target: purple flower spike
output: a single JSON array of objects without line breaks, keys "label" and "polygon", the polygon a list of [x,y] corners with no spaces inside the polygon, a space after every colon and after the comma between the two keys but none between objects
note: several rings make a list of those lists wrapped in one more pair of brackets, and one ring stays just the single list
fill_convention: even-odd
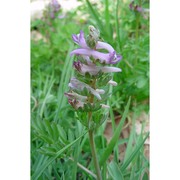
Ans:
[{"label": "purple flower spike", "polygon": [[[83,111],[88,112],[95,111],[99,111],[104,108],[108,108],[110,107],[102,103],[107,99],[108,89],[104,88],[108,85],[117,86],[116,82],[112,80],[107,81],[103,81],[103,78],[110,77],[105,75],[105,73],[121,72],[122,70],[117,67],[107,66],[111,64],[115,64],[121,60],[122,56],[119,54],[117,54],[113,47],[109,44],[105,42],[100,41],[100,31],[92,26],[89,26],[89,34],[86,39],[84,33],[81,29],[80,34],[72,34],[72,40],[80,47],[72,51],[69,55],[76,55],[77,60],[73,62],[73,66],[77,73],[75,73],[75,77],[71,78],[71,79],[68,85],[70,88],[69,92],[64,94],[68,98],[68,102],[77,110],[81,107],[84,108]],[[89,124],[86,125],[89,127]],[[102,108],[98,107],[101,106]]]}]

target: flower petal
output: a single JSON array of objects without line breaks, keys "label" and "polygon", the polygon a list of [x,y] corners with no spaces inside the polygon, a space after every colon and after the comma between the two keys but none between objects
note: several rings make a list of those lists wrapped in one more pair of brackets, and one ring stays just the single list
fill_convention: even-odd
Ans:
[{"label": "flower petal", "polygon": [[101,107],[104,108],[108,108],[109,110],[110,106],[109,105],[101,104]]},{"label": "flower petal", "polygon": [[73,34],[72,33],[72,38],[74,42],[83,48],[88,49],[90,49],[87,45],[86,41],[84,37],[84,33],[81,29],[80,34],[77,35]]},{"label": "flower petal", "polygon": [[112,46],[107,43],[99,41],[98,41],[96,45],[96,49],[104,49],[109,50],[107,51],[111,53],[115,51]]},{"label": "flower petal", "polygon": [[119,68],[115,67],[100,67],[102,68],[99,68],[102,72],[107,73],[116,72],[120,72],[123,71]]},{"label": "flower petal", "polygon": [[72,104],[70,105],[76,109],[79,109],[77,108],[81,107],[83,108],[84,106],[84,102],[78,101],[80,100],[72,99],[68,99],[69,104]]},{"label": "flower petal", "polygon": [[111,57],[110,54],[107,54],[99,52],[94,50],[88,49],[75,49],[77,50],[73,50],[70,55],[76,54],[77,55],[93,56],[95,59],[99,59],[101,63],[106,62],[104,63],[108,63]]},{"label": "flower petal", "polygon": [[89,49],[89,47],[87,45],[86,41],[84,37],[84,33],[81,29],[79,37],[79,44],[81,47]]},{"label": "flower petal", "polygon": [[64,93],[65,96],[69,99],[75,99],[79,100],[83,102],[86,102],[87,100],[87,96],[83,96],[78,94],[74,92],[67,92],[69,93]]},{"label": "flower petal", "polygon": [[77,35],[76,34],[72,34],[72,38],[75,43],[78,44],[79,44],[79,39]]},{"label": "flower petal", "polygon": [[104,94],[106,92],[102,89],[96,89],[96,93],[97,92],[100,94]]},{"label": "flower petal", "polygon": [[85,88],[88,90],[95,96],[100,100],[101,100],[101,97],[98,92],[85,83],[82,82],[75,78],[71,78],[71,80],[69,84],[69,88],[70,86],[73,90],[74,89],[78,90],[83,91],[84,87]]},{"label": "flower petal", "polygon": [[117,82],[116,82],[112,80],[111,80],[107,83],[114,86],[117,86]]}]

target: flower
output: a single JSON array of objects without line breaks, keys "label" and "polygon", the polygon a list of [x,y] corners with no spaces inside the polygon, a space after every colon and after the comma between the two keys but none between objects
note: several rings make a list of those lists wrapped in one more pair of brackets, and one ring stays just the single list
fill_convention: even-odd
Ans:
[{"label": "flower", "polygon": [[77,109],[81,107],[84,107],[84,103],[75,99],[68,99],[69,105],[70,103],[73,108],[74,106],[74,109]]},{"label": "flower", "polygon": [[[64,95],[68,98],[68,102],[77,110],[80,108],[84,111],[88,112],[101,110],[105,111],[110,107],[104,104],[107,99],[109,95],[108,90],[108,86],[106,85],[111,85],[115,86],[118,84],[112,80],[112,76],[107,73],[119,72],[123,71],[120,68],[107,66],[111,64],[115,64],[121,60],[122,58],[121,54],[117,54],[113,47],[109,44],[105,42],[100,41],[100,32],[92,26],[89,27],[89,34],[86,39],[84,33],[81,29],[80,34],[72,34],[72,41],[80,47],[71,52],[70,55],[75,55],[77,58],[77,60],[73,62],[73,68],[79,73],[75,73],[75,77],[72,77],[68,85],[70,87],[70,91]],[[99,119],[97,122],[101,122]],[[98,116],[99,118],[102,116]],[[86,126],[89,127],[89,125]],[[97,116],[96,119],[97,121]]]},{"label": "flower", "polygon": [[101,96],[99,95],[102,93],[100,93],[91,87],[87,84],[80,81],[74,77],[72,78],[71,79],[71,80],[69,84],[69,87],[75,90],[83,91],[85,88],[92,94],[97,97],[97,99],[101,100]]},{"label": "flower", "polygon": [[73,41],[81,47],[83,48],[90,49],[87,45],[86,41],[84,37],[84,33],[81,29],[80,34],[77,35],[73,34],[72,37]]},{"label": "flower", "polygon": [[107,83],[114,86],[117,86],[117,83],[115,81],[111,80]]},{"label": "flower", "polygon": [[[91,55],[94,59],[98,59],[100,63],[112,64],[116,64],[118,62],[122,59],[122,56],[117,54],[116,53],[112,46],[107,43],[99,41],[98,40],[95,46],[95,48],[97,50],[92,49],[88,46],[86,41],[84,37],[84,33],[81,29],[80,34],[77,35],[73,34],[72,37],[73,41],[81,47],[82,48],[77,49],[73,51],[72,51],[70,55],[76,54],[74,55],[88,56],[90,57]],[[104,49],[108,51],[108,53],[104,53],[97,51],[99,49]]]},{"label": "flower", "polygon": [[88,72],[89,74],[93,75],[97,75],[100,71],[104,73],[119,72],[121,72],[121,69],[116,67],[111,67],[105,66],[99,67],[101,66],[96,66],[95,64],[91,64],[87,65],[80,62],[82,61],[78,61],[73,63],[74,68],[82,74],[84,75],[84,74]]},{"label": "flower", "polygon": [[99,52],[95,50],[89,49],[77,49],[73,51],[72,50],[71,55],[75,54],[78,55],[92,56],[95,60],[97,60],[101,63],[111,64],[115,64],[121,60],[122,58],[122,56],[120,55],[116,55],[116,52],[114,51],[111,53],[105,53]]},{"label": "flower", "polygon": [[70,92],[68,93],[64,93],[67,98],[68,96],[68,99],[72,99],[70,100],[74,99],[84,102],[88,101],[87,100],[87,96],[83,96],[78,94],[74,92]]}]

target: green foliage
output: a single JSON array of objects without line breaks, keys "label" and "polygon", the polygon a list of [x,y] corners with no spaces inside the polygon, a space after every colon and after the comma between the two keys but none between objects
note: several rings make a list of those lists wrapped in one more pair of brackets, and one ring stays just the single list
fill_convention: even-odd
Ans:
[{"label": "green foliage", "polygon": [[119,167],[116,163],[112,161],[108,166],[108,170],[110,175],[112,179],[115,179],[124,180],[123,175]]},{"label": "green foliage", "polygon": [[112,138],[110,142],[104,152],[101,157],[100,164],[101,165],[103,165],[106,161],[109,156],[114,148],[114,147],[116,144],[122,129],[124,123],[129,109],[130,103],[130,98],[129,100],[126,107],[125,108],[124,114],[123,115],[121,121],[116,129]]}]

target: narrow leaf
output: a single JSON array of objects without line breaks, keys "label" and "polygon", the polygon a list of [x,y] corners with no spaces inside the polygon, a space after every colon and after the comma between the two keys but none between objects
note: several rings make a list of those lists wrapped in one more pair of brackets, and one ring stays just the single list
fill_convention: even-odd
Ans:
[{"label": "narrow leaf", "polygon": [[100,161],[100,165],[102,166],[106,161],[112,152],[113,148],[115,147],[116,143],[118,140],[124,124],[126,117],[127,116],[130,104],[131,98],[129,98],[127,105],[126,104],[125,110],[123,114],[122,118],[118,126],[115,131],[113,136],[110,142],[102,155]]},{"label": "narrow leaf", "polygon": [[110,163],[108,167],[108,170],[110,174],[113,179],[114,180],[124,180],[123,175],[120,169],[117,164],[118,163],[115,163],[114,161]]},{"label": "narrow leaf", "polygon": [[123,164],[121,167],[121,170],[124,171],[132,161],[135,157],[141,148],[144,144],[144,143],[148,137],[149,135],[149,131],[143,141],[140,142],[132,153],[129,157]]},{"label": "narrow leaf", "polygon": [[79,139],[83,137],[86,133],[85,133],[79,137],[74,141],[63,148],[59,151],[57,152],[55,156],[48,159],[39,169],[39,170],[34,173],[32,177],[33,180],[37,180],[41,175],[46,168],[57,158],[67,149],[77,142]]}]

